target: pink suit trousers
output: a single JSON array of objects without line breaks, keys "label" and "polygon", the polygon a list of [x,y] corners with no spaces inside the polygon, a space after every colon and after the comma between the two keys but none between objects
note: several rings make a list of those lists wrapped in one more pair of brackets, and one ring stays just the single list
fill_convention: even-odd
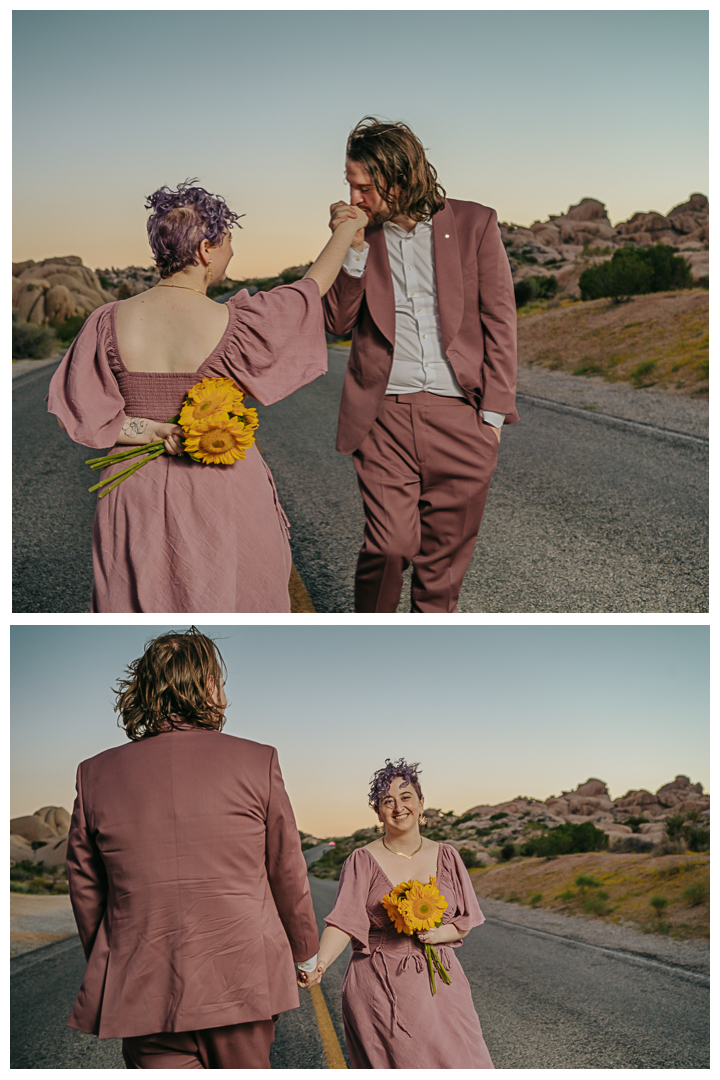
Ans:
[{"label": "pink suit trousers", "polygon": [[384,397],[376,420],[353,457],[365,509],[365,531],[356,569],[355,612],[395,612],[400,598],[403,572],[412,561],[411,611],[415,612],[456,612],[461,585],[471,559],[498,456],[498,440],[494,428],[482,421],[476,409],[464,399],[434,395],[425,391]]},{"label": "pink suit trousers", "polygon": [[194,1031],[160,1033],[123,1039],[122,1050],[126,1068],[155,1069],[270,1069],[269,1052],[274,1039],[274,1019],[269,1019]]}]

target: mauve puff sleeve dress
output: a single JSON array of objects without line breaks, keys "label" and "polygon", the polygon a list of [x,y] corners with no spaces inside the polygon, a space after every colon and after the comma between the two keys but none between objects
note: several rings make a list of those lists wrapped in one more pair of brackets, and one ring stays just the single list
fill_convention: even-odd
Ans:
[{"label": "mauve puff sleeve dress", "polygon": [[[462,941],[435,947],[452,981],[448,986],[436,975],[436,996],[432,995],[425,950],[415,937],[398,933],[382,905],[382,898],[394,887],[369,851],[361,847],[350,855],[343,866],[335,905],[325,922],[344,931],[352,937],[352,951],[342,988],[342,1012],[351,1067],[355,1069],[494,1069],[473,1003],[470,986],[455,953]],[[469,876],[455,848],[440,843],[438,852],[437,887],[449,904],[441,920],[465,931],[484,922]]]},{"label": "mauve puff sleeve dress", "polygon": [[[184,457],[164,455],[146,465],[97,502],[93,536],[94,579],[91,610],[96,613],[115,612],[290,612],[288,583],[291,567],[288,526],[269,470],[255,444],[242,459],[229,466],[206,466]],[[315,280],[308,279],[251,296],[244,290],[228,301],[229,323],[219,343],[195,372],[129,372],[120,356],[115,328],[116,302],[93,311],[52,379],[48,399],[48,410],[59,418],[73,441],[100,451],[115,444],[126,416],[139,416],[163,422],[178,414],[187,391],[202,378],[228,377],[263,405],[273,404],[327,371],[327,352],[319,290]],[[103,478],[126,467],[117,464],[102,472]]]}]

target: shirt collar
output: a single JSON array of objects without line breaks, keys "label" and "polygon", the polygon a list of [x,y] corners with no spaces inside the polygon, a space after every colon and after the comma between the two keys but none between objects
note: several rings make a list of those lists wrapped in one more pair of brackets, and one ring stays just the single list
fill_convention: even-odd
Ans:
[{"label": "shirt collar", "polygon": [[[407,233],[398,225],[391,221],[388,221],[383,224],[383,229],[387,229],[389,228],[403,235],[413,235]],[[432,218],[430,221],[420,222],[417,223],[413,232],[416,233],[420,230],[432,229]]]}]

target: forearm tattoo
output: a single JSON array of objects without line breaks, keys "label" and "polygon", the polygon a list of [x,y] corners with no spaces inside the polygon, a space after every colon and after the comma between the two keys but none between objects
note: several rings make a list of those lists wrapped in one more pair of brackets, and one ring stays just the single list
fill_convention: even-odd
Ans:
[{"label": "forearm tattoo", "polygon": [[129,417],[125,420],[120,433],[127,437],[131,438],[143,435],[147,428],[149,423],[147,419],[141,418]]}]

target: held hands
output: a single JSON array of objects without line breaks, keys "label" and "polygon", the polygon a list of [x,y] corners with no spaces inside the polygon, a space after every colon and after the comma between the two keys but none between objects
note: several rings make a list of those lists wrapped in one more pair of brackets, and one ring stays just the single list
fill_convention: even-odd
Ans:
[{"label": "held hands", "polygon": [[320,983],[326,966],[323,962],[319,962],[313,972],[297,971],[297,979],[298,985],[303,988],[310,989],[311,987]]},{"label": "held hands", "polygon": [[358,206],[352,206],[341,200],[330,207],[331,215],[329,226],[333,232],[344,222],[351,220],[357,223],[357,230],[351,245],[360,251],[364,242],[364,230],[369,221],[368,215]]}]

